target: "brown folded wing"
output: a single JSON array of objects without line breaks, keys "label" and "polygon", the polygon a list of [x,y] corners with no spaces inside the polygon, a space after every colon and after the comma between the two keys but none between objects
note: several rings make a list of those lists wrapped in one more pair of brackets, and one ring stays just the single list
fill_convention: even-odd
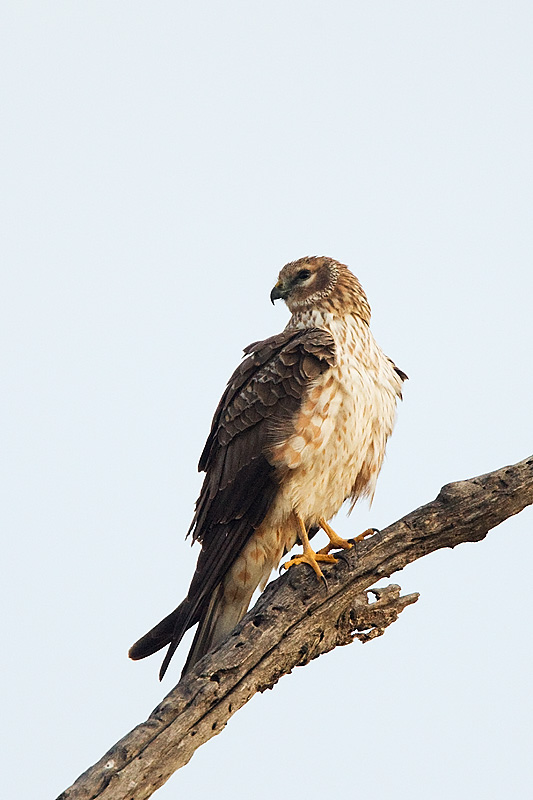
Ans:
[{"label": "brown folded wing", "polygon": [[268,459],[271,448],[283,442],[294,431],[294,422],[309,387],[315,379],[335,363],[334,339],[327,331],[320,329],[303,329],[283,332],[266,340],[249,345],[244,351],[247,357],[234,372],[215,412],[210,433],[199,461],[199,470],[206,473],[189,533],[203,546],[182,612],[177,614],[170,647],[162,667],[162,674],[185,631],[202,617],[213,591],[223,579],[249,538],[262,522],[275,498],[283,473]]}]

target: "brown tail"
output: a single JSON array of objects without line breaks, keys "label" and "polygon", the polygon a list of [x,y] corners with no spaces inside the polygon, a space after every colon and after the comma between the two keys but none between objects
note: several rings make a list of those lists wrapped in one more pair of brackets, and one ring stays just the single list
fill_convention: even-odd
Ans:
[{"label": "brown tail", "polygon": [[191,605],[189,600],[185,599],[178,607],[136,642],[130,649],[128,655],[132,660],[140,660],[155,653],[167,645],[176,642],[175,648],[188,628],[192,626],[198,619],[191,618]]},{"label": "brown tail", "polygon": [[[250,597],[243,598],[239,601],[230,603],[224,596],[223,585],[219,584],[213,592],[208,605],[200,620],[192,645],[182,672],[183,677],[204,655],[212,650],[225,639],[245,614],[249,605]],[[170,647],[167,656],[169,661]]]},{"label": "brown tail", "polygon": [[220,583],[212,593],[211,597],[204,610],[197,614],[192,614],[191,602],[187,598],[172,612],[133,645],[129,651],[129,657],[135,660],[144,658],[169,645],[159,673],[160,681],[163,677],[172,657],[186,631],[198,621],[198,627],[181,676],[186,674],[198,660],[215,647],[225,638],[245,614],[249,603],[249,598],[237,603],[228,603],[223,596],[223,589]]},{"label": "brown tail", "polygon": [[[210,601],[200,621],[197,629],[182,672],[182,676],[186,674],[199,659],[215,646],[223,637],[217,636],[217,624],[219,620],[221,612],[221,602],[222,591],[220,583],[212,594]],[[170,661],[171,654],[169,649],[165,659],[166,662]],[[161,669],[166,668],[165,661]]]}]

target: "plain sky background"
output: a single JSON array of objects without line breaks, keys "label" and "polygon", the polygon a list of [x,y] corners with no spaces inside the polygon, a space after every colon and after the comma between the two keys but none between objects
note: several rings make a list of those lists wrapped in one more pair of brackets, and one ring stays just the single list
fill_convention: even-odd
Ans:
[{"label": "plain sky background", "polygon": [[[2,795],[11,800],[54,797],[153,709],[178,679],[188,644],[181,647],[162,686],[157,679],[160,657],[133,664],[125,654],[133,641],[173,608],[185,594],[198,552],[184,541],[201,481],[196,466],[216,403],[245,345],[281,330],[288,310],[268,298],[282,264],[306,254],[328,254],[348,264],[359,277],[373,306],[373,331],[382,347],[410,377],[373,506],[339,514],[334,527],[348,537],[371,525],[381,528],[435,496],[443,484],[510,464],[532,453],[532,282],[533,5],[531,1],[287,0],[280,2],[3,1],[0,10],[2,257],[0,320],[2,339],[1,448],[2,618]],[[398,800],[529,797],[533,778],[531,601],[532,513],[529,509],[477,543],[427,557],[390,579],[422,596],[379,641],[339,649],[283,679],[273,691],[254,698],[156,794],[156,798],[242,799],[394,796]]]}]

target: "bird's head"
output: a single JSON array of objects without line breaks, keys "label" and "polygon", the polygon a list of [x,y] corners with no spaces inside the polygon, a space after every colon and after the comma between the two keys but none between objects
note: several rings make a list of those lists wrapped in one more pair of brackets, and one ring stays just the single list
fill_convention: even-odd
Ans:
[{"label": "bird's head", "polygon": [[283,299],[292,313],[318,308],[338,314],[355,313],[367,322],[370,320],[370,308],[365,294],[357,279],[344,264],[324,256],[309,256],[286,264],[279,273],[278,280],[270,295],[272,303],[277,299]]}]

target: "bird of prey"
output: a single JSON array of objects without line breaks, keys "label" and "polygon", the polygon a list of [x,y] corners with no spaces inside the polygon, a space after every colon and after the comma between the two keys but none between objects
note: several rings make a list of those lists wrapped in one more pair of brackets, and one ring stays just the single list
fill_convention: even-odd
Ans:
[{"label": "bird of prey", "polygon": [[[380,350],[370,330],[370,306],[358,279],[342,264],[331,258],[312,256],[285,264],[270,295],[272,301],[284,299],[292,315],[283,332],[245,348],[246,357],[234,372],[214,414],[211,429],[199,462],[199,470],[206,473],[189,532],[202,547],[186,599],[170,614],[131,647],[128,655],[137,661],[169,645],[160,673],[161,679],[183,635],[192,625],[199,624],[182,674],[186,674],[201,657],[220,643],[244,616],[256,587],[263,589],[271,573],[298,541],[304,551],[284,566],[306,563],[322,578],[319,562],[336,562],[329,550],[351,547],[351,543],[335,534],[328,523],[347,499],[353,506],[360,497],[372,498],[406,375]],[[328,535],[329,544],[315,554],[308,539],[319,527]]]}]

